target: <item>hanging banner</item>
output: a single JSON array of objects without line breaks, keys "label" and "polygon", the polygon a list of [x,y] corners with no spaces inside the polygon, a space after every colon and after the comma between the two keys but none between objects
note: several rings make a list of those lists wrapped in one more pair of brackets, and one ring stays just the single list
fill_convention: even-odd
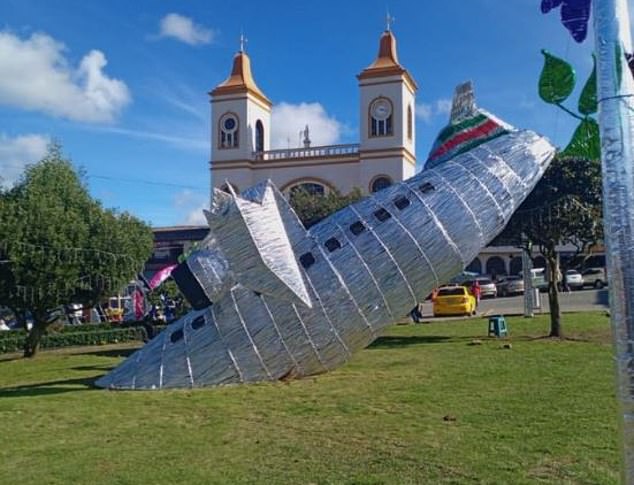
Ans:
[{"label": "hanging banner", "polygon": [[144,294],[138,287],[133,294],[133,305],[135,317],[136,320],[142,320],[145,314]]},{"label": "hanging banner", "polygon": [[154,290],[157,287],[163,282],[170,276],[172,271],[178,265],[174,264],[165,267],[160,270],[151,278],[149,282],[149,286],[150,290]]}]

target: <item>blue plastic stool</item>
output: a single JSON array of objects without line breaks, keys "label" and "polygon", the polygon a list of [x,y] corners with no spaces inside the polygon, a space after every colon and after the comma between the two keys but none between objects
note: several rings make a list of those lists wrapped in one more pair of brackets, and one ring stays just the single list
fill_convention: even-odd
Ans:
[{"label": "blue plastic stool", "polygon": [[494,315],[489,317],[488,333],[488,337],[493,335],[497,337],[508,336],[508,331],[505,319],[503,315]]}]

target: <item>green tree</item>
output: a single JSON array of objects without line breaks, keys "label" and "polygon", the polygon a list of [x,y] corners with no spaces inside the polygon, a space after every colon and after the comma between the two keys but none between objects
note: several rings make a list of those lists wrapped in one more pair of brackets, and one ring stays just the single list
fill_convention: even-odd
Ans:
[{"label": "green tree", "polygon": [[24,347],[24,357],[32,357],[37,353],[41,337],[53,321],[56,308],[72,302],[92,305],[118,291],[141,270],[152,249],[152,233],[149,227],[131,215],[104,209],[99,202],[91,198],[86,187],[68,159],[63,158],[59,144],[49,146],[48,154],[39,162],[27,168],[21,180],[12,188],[0,194],[0,262],[0,306],[8,306],[24,326],[28,315],[34,320]]},{"label": "green tree", "polygon": [[499,239],[520,246],[528,241],[537,246],[547,262],[548,290],[551,322],[550,337],[563,337],[563,333],[557,283],[559,275],[568,268],[559,268],[556,248],[558,244],[571,244],[575,246],[579,255],[603,238],[601,168],[599,160],[590,160],[583,158],[570,158],[559,154],[553,161],[533,191],[515,213]]},{"label": "green tree", "polygon": [[349,193],[343,196],[338,190],[332,190],[323,195],[319,194],[313,194],[303,189],[299,189],[292,192],[290,198],[290,203],[301,221],[308,228],[340,209],[361,199],[364,196],[359,188],[355,188]]}]

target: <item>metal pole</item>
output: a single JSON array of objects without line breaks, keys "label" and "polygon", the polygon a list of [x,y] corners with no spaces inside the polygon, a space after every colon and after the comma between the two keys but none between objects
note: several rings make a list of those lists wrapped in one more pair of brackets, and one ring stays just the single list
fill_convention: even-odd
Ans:
[{"label": "metal pole", "polygon": [[598,60],[597,71],[603,183],[604,228],[609,279],[609,289],[612,329],[617,377],[617,393],[620,405],[620,420],[623,448],[622,481],[628,484],[634,484],[634,314],[634,167],[633,163],[634,105],[634,82],[624,55],[632,52],[627,4],[626,0],[593,0],[593,10],[595,33],[595,47]]},{"label": "metal pole", "polygon": [[532,267],[532,262],[529,249],[525,247],[522,247],[522,267],[524,287],[524,318],[533,318],[533,306],[532,275],[531,271]]}]

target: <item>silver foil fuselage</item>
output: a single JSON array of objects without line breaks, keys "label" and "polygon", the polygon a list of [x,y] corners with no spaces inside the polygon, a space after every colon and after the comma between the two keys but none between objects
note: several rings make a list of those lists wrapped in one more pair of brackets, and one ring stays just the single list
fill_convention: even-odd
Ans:
[{"label": "silver foil fuselage", "polygon": [[102,387],[125,389],[149,389],[208,386],[282,379],[311,375],[331,370],[347,361],[353,353],[371,343],[385,327],[404,318],[412,308],[436,287],[447,282],[464,268],[507,224],[512,214],[534,187],[553,157],[555,149],[547,140],[529,131],[513,131],[477,147],[453,159],[347,206],[306,231],[286,213],[284,220],[290,243],[310,299],[310,306],[257,291],[237,281],[207,308],[192,312],[174,323],[109,374],[96,381]]}]

